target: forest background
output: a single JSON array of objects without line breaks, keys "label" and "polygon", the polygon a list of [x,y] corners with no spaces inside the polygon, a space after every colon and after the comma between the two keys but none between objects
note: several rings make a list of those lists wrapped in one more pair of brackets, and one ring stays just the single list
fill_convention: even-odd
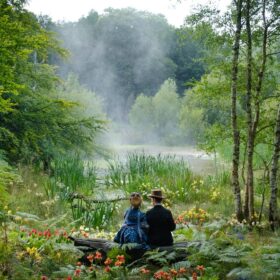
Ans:
[{"label": "forest background", "polygon": [[[26,245],[18,245],[15,237],[22,223],[22,216],[27,215],[16,210],[19,204],[26,212],[49,218],[65,214],[69,216],[62,224],[68,223],[93,225],[94,229],[105,225],[105,220],[113,218],[112,204],[99,208],[100,219],[92,216],[92,208],[88,208],[87,197],[98,193],[100,185],[122,191],[125,195],[139,187],[146,194],[157,183],[168,193],[172,202],[195,202],[195,207],[202,204],[214,213],[220,208],[227,219],[233,212],[238,226],[248,226],[249,232],[266,217],[265,230],[272,229],[276,235],[279,224],[278,164],[280,149],[279,64],[279,40],[280,32],[279,1],[263,0],[259,1],[241,0],[233,1],[224,14],[213,7],[200,6],[179,29],[171,26],[163,16],[130,9],[108,9],[102,14],[93,11],[76,22],[54,23],[48,16],[37,16],[25,9],[26,0],[10,1],[0,0],[0,148],[1,154],[0,177],[0,205],[3,236],[3,277],[14,273],[10,259],[14,251],[12,246],[22,246],[25,257],[34,257],[35,253],[27,252]],[[108,157],[108,143],[128,144],[193,145],[212,155],[216,162],[216,174],[202,180],[201,175],[193,174],[183,162],[168,158],[128,155],[127,163],[110,162],[104,179],[89,162],[95,162],[97,156]],[[227,275],[234,267],[231,262],[227,269],[210,265],[209,275]],[[32,185],[35,194],[40,194],[36,199],[37,206],[31,211],[32,191],[27,185]],[[243,272],[249,273],[247,265],[255,278],[259,268],[252,268],[247,261]],[[39,267],[36,275],[30,266],[27,274],[37,277],[40,271],[48,271],[45,266]],[[277,254],[271,263],[272,279],[280,270],[274,270],[274,263],[280,260]],[[227,163],[227,169],[220,170],[216,160]],[[40,205],[46,201],[47,211],[43,212]],[[80,201],[74,204],[78,192]],[[46,247],[41,253],[48,255]]]}]

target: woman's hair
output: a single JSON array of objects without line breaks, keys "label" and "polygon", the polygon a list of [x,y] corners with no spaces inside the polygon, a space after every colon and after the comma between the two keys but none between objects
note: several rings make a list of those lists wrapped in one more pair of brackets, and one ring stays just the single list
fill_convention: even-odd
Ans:
[{"label": "woman's hair", "polygon": [[132,194],[131,192],[130,198],[130,202],[131,206],[135,208],[139,208],[141,206],[142,200],[141,194],[137,192],[133,192]]}]

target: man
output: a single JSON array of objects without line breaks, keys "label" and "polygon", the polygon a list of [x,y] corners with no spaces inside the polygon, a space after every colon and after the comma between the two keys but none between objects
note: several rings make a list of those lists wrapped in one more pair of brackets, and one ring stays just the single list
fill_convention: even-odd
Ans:
[{"label": "man", "polygon": [[153,248],[161,246],[169,246],[173,244],[173,240],[171,232],[176,228],[176,226],[172,216],[171,211],[163,207],[161,203],[164,198],[161,190],[157,189],[152,191],[152,193],[148,197],[152,198],[152,203],[154,207],[146,213],[147,222],[149,226],[148,239],[148,244]]}]

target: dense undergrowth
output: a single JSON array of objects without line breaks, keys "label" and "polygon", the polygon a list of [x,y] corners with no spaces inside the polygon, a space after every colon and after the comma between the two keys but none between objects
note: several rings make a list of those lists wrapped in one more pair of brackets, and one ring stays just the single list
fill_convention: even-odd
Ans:
[{"label": "dense undergrowth", "polygon": [[[279,232],[271,232],[267,223],[260,219],[253,225],[238,222],[231,214],[234,208],[229,174],[225,169],[214,176],[203,176],[193,173],[184,161],[168,156],[150,156],[143,154],[129,154],[125,162],[117,161],[109,162],[107,172],[102,179],[92,163],[84,163],[76,156],[58,159],[53,162],[51,176],[27,167],[12,168],[2,159],[0,166],[0,208],[1,230],[0,253],[0,279],[213,279],[280,279],[280,243]],[[177,226],[174,236],[175,242],[188,241],[187,251],[189,256],[183,261],[176,261],[176,253],[150,251],[138,262],[132,263],[124,251],[117,247],[110,252],[107,260],[102,260],[98,252],[89,255],[90,267],[78,262],[82,254],[67,237],[102,238],[112,240],[121,223],[124,210],[128,205],[128,201],[124,200],[109,202],[105,200],[126,197],[129,192],[137,190],[141,192],[144,198],[143,208],[144,212],[150,205],[146,195],[155,187],[161,187],[167,197],[165,205],[172,210]],[[262,197],[259,197],[258,210],[261,209]],[[263,215],[267,215],[264,206]]]}]

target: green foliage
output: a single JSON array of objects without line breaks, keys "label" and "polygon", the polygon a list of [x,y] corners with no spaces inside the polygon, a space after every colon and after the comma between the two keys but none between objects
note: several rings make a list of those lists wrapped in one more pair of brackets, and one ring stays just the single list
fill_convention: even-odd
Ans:
[{"label": "green foliage", "polygon": [[14,2],[1,1],[0,23],[0,34],[1,42],[0,54],[1,58],[0,67],[0,144],[6,155],[8,160],[12,163],[18,162],[43,164],[45,169],[49,169],[50,161],[56,154],[67,153],[72,149],[92,151],[92,141],[97,132],[102,130],[104,122],[94,116],[88,116],[79,111],[76,103],[62,98],[58,90],[59,80],[56,74],[56,67],[49,64],[49,53],[55,53],[62,56],[66,56],[66,51],[60,47],[53,33],[44,29],[34,15],[28,12]]},{"label": "green foliage", "polygon": [[95,228],[105,228],[112,219],[116,207],[115,203],[107,202],[100,202],[92,203],[81,198],[82,199],[76,199],[71,202],[71,206],[72,216],[74,220],[77,224],[81,224]]}]

